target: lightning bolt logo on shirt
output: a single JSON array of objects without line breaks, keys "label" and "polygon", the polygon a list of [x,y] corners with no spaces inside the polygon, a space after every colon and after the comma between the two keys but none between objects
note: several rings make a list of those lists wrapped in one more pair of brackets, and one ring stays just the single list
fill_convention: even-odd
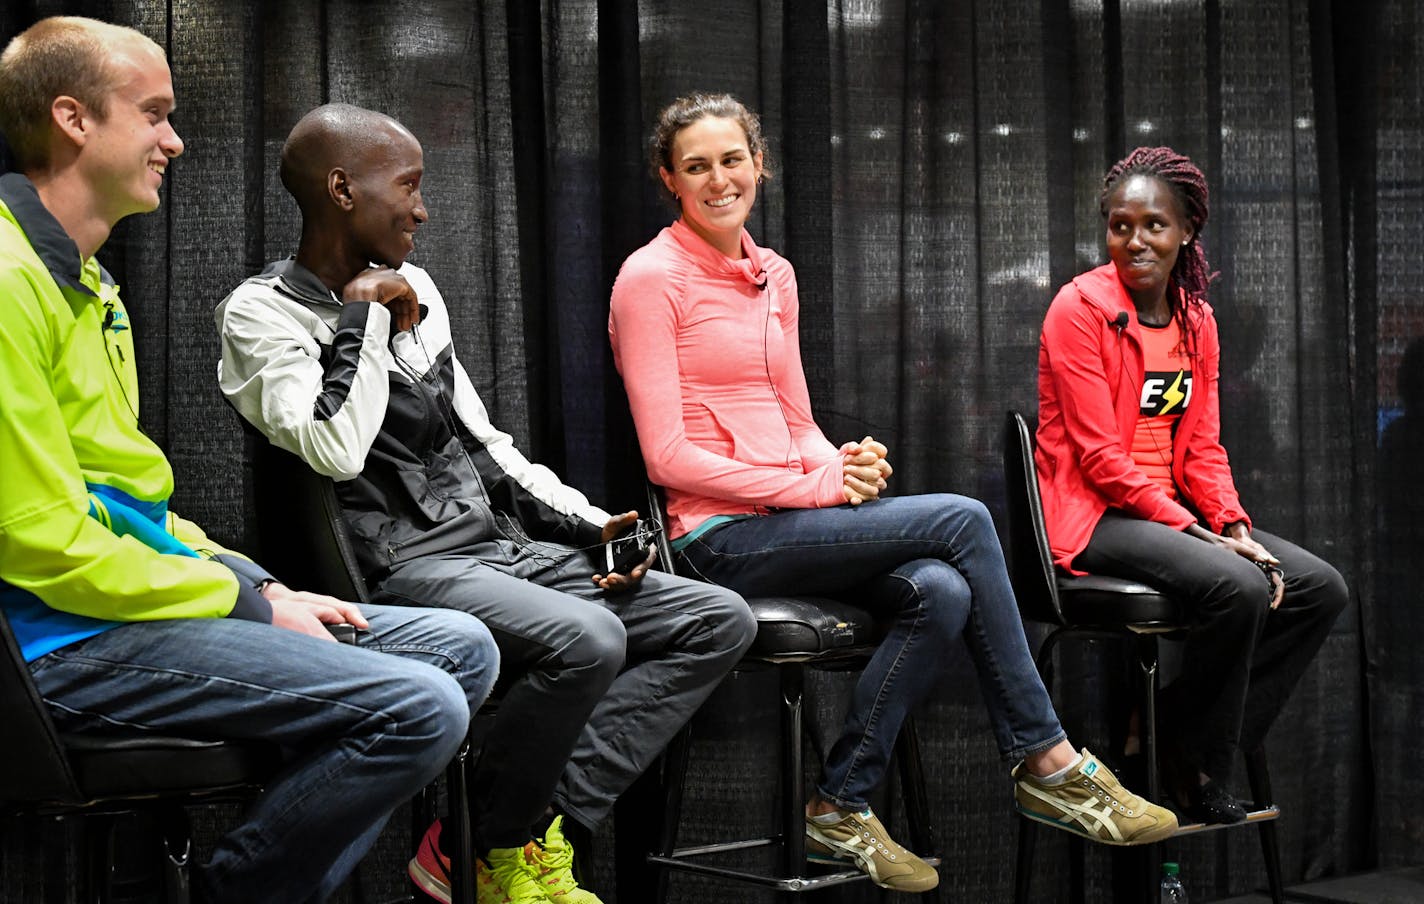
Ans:
[{"label": "lightning bolt logo on shirt", "polygon": [[1149,371],[1144,376],[1140,406],[1140,411],[1143,416],[1179,415],[1185,411],[1190,402],[1192,387],[1192,375],[1190,370],[1179,370],[1175,371]]}]

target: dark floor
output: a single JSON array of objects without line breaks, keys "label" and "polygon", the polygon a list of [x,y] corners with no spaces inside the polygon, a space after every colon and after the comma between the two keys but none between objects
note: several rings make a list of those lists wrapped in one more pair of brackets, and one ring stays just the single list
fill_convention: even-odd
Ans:
[{"label": "dark floor", "polygon": [[[1288,904],[1424,904],[1424,867],[1407,868],[1324,880],[1288,887],[1284,896]],[[1269,904],[1271,898],[1265,894],[1254,894],[1218,900],[1215,904]]]}]

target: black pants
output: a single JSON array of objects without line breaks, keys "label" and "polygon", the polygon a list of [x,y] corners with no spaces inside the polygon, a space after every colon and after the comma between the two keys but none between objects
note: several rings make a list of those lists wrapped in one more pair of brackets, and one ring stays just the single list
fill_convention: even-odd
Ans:
[{"label": "black pants", "polygon": [[1264,574],[1246,558],[1169,527],[1111,510],[1099,521],[1085,550],[1076,557],[1075,566],[1088,572],[1143,581],[1189,603],[1192,620],[1185,643],[1181,675],[1166,692],[1164,740],[1175,744],[1192,765],[1221,782],[1229,780],[1237,750],[1252,750],[1263,742],[1266,733],[1348,601],[1348,591],[1339,573],[1329,564],[1290,542],[1256,529],[1252,537],[1280,560],[1285,576],[1285,596],[1277,610],[1269,609],[1270,587]]}]

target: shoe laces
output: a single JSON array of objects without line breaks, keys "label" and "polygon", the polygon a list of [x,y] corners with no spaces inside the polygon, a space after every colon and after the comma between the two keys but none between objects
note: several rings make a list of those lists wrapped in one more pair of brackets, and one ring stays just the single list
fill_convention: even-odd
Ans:
[{"label": "shoe laces", "polygon": [[536,842],[532,841],[524,848],[526,860],[537,876],[540,883],[550,889],[550,893],[563,895],[579,887],[572,871],[574,855],[572,846],[566,844],[542,846]]},{"label": "shoe laces", "polygon": [[849,823],[865,841],[875,847],[884,856],[893,862],[898,859],[898,845],[889,835],[882,824],[869,808],[865,810],[851,815]]},{"label": "shoe laces", "polygon": [[532,904],[546,901],[547,897],[542,890],[530,865],[527,861],[527,844],[525,849],[509,849],[505,851],[491,851],[485,861],[488,867],[482,880],[494,882],[507,901],[513,904]]}]

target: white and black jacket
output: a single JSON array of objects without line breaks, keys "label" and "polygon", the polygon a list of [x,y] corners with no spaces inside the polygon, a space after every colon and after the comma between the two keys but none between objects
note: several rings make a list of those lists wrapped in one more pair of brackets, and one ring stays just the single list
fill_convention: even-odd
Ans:
[{"label": "white and black jacket", "polygon": [[468,548],[476,543],[511,537],[510,518],[528,537],[582,547],[596,545],[609,515],[545,467],[529,462],[515,447],[509,435],[496,429],[454,353],[445,303],[426,271],[407,263],[399,271],[418,294],[423,314],[418,329],[392,335],[389,310],[377,303],[342,303],[308,270],[290,259],[273,264],[235,289],[215,310],[222,346],[218,380],[227,399],[274,444],[299,456],[318,472],[333,478],[366,575],[375,578],[396,564],[416,557]]}]

